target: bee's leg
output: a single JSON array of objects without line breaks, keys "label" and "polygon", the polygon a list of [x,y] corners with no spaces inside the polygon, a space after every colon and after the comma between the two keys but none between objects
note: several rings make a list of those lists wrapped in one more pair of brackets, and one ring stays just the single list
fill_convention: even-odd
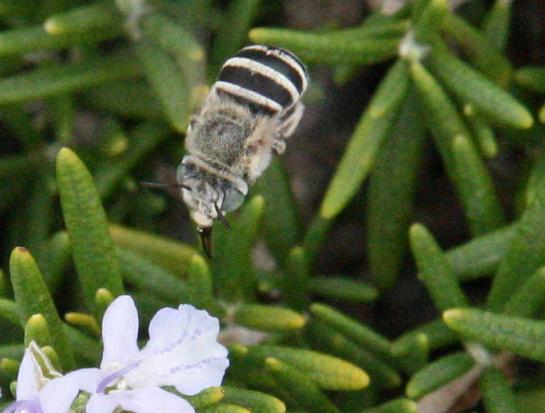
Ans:
[{"label": "bee's leg", "polygon": [[275,139],[272,146],[272,150],[278,155],[280,155],[284,152],[286,148],[286,144],[283,138],[281,137]]}]

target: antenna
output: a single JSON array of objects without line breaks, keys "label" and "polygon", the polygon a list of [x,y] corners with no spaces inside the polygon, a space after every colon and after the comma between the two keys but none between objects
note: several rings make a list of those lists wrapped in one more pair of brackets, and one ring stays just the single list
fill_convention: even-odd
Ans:
[{"label": "antenna", "polygon": [[151,188],[155,188],[164,189],[175,188],[179,189],[180,188],[185,189],[191,191],[191,188],[188,186],[183,184],[173,183],[170,184],[168,183],[152,182],[144,181],[140,181],[140,185],[144,187]]}]

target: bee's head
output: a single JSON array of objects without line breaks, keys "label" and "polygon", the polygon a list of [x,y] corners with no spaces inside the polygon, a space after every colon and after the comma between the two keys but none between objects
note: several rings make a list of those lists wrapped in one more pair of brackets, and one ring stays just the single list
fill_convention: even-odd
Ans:
[{"label": "bee's head", "polygon": [[184,201],[189,208],[191,216],[200,229],[212,227],[215,219],[225,220],[223,213],[234,211],[242,204],[248,189],[247,185],[242,179],[234,180],[229,180],[215,173],[215,169],[206,164],[202,160],[196,159],[192,155],[185,156],[177,170],[177,181],[181,188],[181,194]]}]

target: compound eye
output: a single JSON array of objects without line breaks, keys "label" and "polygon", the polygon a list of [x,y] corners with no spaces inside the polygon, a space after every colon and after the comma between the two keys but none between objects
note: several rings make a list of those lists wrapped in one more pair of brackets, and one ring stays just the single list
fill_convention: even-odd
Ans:
[{"label": "compound eye", "polygon": [[225,194],[223,202],[221,208],[222,211],[229,212],[233,211],[239,208],[242,204],[244,200],[245,196],[241,192],[234,188],[229,188],[225,190]]}]

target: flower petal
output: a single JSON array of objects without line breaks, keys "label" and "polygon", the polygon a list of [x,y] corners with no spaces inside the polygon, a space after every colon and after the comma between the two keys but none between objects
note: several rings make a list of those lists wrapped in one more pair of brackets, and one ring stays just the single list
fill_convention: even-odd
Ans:
[{"label": "flower petal", "polygon": [[75,381],[79,389],[89,393],[95,393],[97,389],[98,385],[106,375],[106,373],[96,368],[85,368],[68,373],[65,377],[69,377]]},{"label": "flower petal", "polygon": [[181,305],[178,310],[167,308],[161,310],[155,315],[150,324],[150,339],[148,343],[140,353],[141,360],[140,365],[125,376],[128,384],[133,388],[140,388],[150,386],[174,385],[181,393],[193,395],[208,387],[220,385],[225,371],[229,364],[227,357],[227,349],[217,342],[217,336],[219,332],[219,322],[216,318],[209,316],[206,311],[196,309],[189,305]]},{"label": "flower petal", "polygon": [[39,399],[43,412],[44,413],[65,413],[69,411],[71,405],[78,393],[77,381],[69,377],[65,376],[63,377],[54,379],[47,383],[39,393]]},{"label": "flower petal", "polygon": [[138,325],[138,314],[133,300],[130,296],[124,295],[115,299],[108,307],[104,315],[102,325],[102,332],[104,347],[104,351],[101,366],[102,369],[115,370],[123,367],[133,361],[137,357],[139,350],[137,345]]},{"label": "flower petal", "polygon": [[188,413],[195,413],[194,408],[184,399],[171,393],[156,387],[148,387],[148,388],[119,392],[114,392],[98,397],[93,396],[87,406],[87,413],[111,413],[115,408],[119,407],[126,411],[137,413],[161,413],[165,412]]},{"label": "flower petal", "polygon": [[27,349],[24,354],[18,373],[16,390],[17,400],[30,400],[37,396],[39,383],[39,368],[35,363],[34,359],[30,351]]},{"label": "flower petal", "polygon": [[86,413],[110,413],[114,411],[119,404],[117,400],[113,398],[111,394],[92,394],[87,403],[86,408]]}]

